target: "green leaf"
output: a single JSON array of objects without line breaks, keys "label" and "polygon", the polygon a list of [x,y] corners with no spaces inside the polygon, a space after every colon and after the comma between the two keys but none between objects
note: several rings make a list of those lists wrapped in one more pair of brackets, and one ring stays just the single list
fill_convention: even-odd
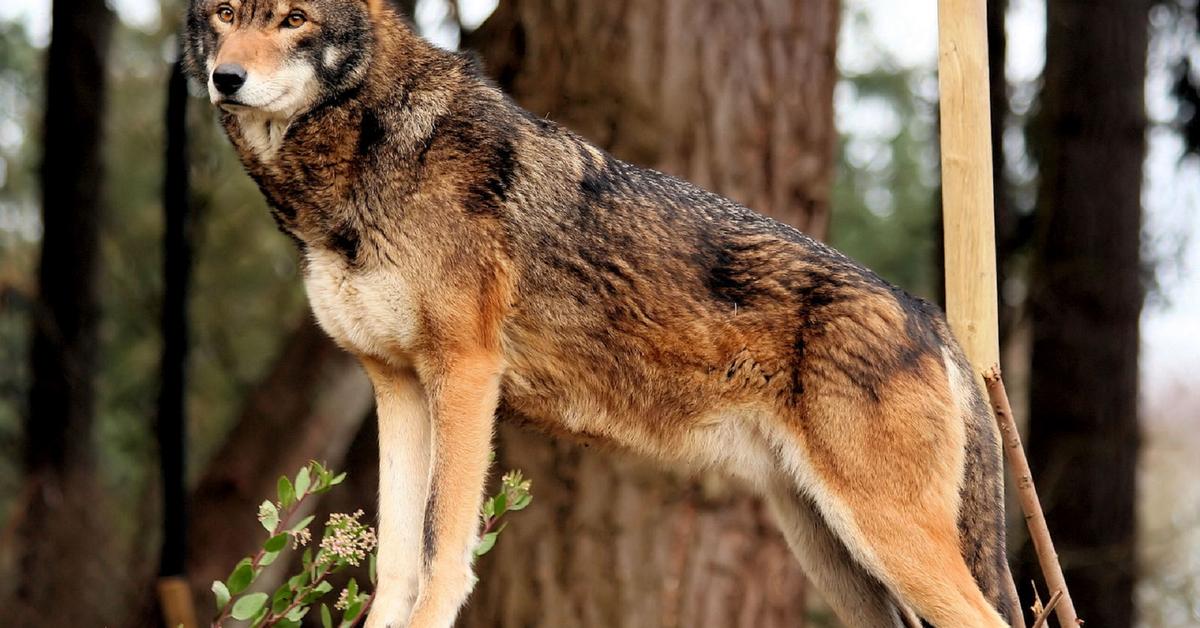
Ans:
[{"label": "green leaf", "polygon": [[494,509],[497,517],[503,515],[507,508],[507,495],[504,493],[500,493],[494,497]]},{"label": "green leaf", "polygon": [[277,496],[281,507],[286,509],[292,506],[296,501],[296,493],[292,483],[287,476],[280,476],[277,485]]},{"label": "green leaf", "polygon": [[330,486],[336,486],[340,484],[345,480],[347,476],[346,472],[342,472],[332,478],[329,483]]},{"label": "green leaf", "polygon": [[343,614],[342,621],[342,626],[347,626],[352,625],[351,622],[358,616],[362,609],[362,601],[356,601],[348,605]]},{"label": "green leaf", "polygon": [[301,604],[307,605],[312,603],[319,599],[327,593],[332,590],[332,585],[326,581],[322,581],[303,596]]},{"label": "green leaf", "polygon": [[274,593],[272,597],[272,603],[271,608],[273,613],[280,613],[290,605],[293,599],[293,591],[288,582],[284,582]]},{"label": "green leaf", "polygon": [[268,552],[277,552],[282,550],[286,546],[289,536],[286,532],[272,537],[265,542],[262,548]]},{"label": "green leaf", "polygon": [[302,498],[306,493],[311,483],[309,469],[306,467],[301,469],[296,478],[294,488],[296,495],[298,499]]},{"label": "green leaf", "polygon": [[260,505],[259,514],[260,522],[265,529],[269,532],[273,532],[279,524],[279,514],[277,508],[273,502],[266,500]]},{"label": "green leaf", "polygon": [[323,628],[332,628],[332,617],[329,608],[326,604],[321,604],[321,620]]},{"label": "green leaf", "polygon": [[346,588],[347,590],[347,597],[350,599],[356,599],[358,594],[358,588],[356,580],[354,578],[350,578]]},{"label": "green leaf", "polygon": [[321,493],[327,492],[329,490],[334,486],[333,481],[333,474],[332,470],[326,468],[319,463],[313,462],[316,467],[317,481],[318,486]]},{"label": "green leaf", "polygon": [[314,520],[315,516],[313,515],[309,515],[293,526],[288,530],[289,533],[294,534],[307,527]]},{"label": "green leaf", "polygon": [[243,558],[237,565],[229,577],[226,581],[228,592],[232,595],[237,595],[243,592],[254,579],[254,574],[250,558]]},{"label": "green leaf", "polygon": [[263,623],[267,618],[269,614],[269,609],[265,605],[251,618],[251,624],[252,628],[256,628],[263,625]]},{"label": "green leaf", "polygon": [[291,591],[296,591],[308,585],[309,577],[309,573],[306,568],[304,571],[290,578],[286,583]]},{"label": "green leaf", "polygon": [[302,555],[302,565],[306,573],[312,565],[313,555],[312,548],[308,546],[305,550]]},{"label": "green leaf", "polygon": [[287,613],[286,618],[291,621],[298,622],[309,612],[309,608],[304,606],[297,606]]},{"label": "green leaf", "polygon": [[221,580],[217,580],[212,583],[211,589],[216,597],[216,604],[218,611],[224,608],[231,598],[231,594],[225,584]]},{"label": "green leaf", "polygon": [[248,594],[237,600],[231,613],[233,618],[239,620],[249,620],[263,609],[268,598],[267,593],[256,593]]},{"label": "green leaf", "polygon": [[373,552],[369,555],[368,562],[369,577],[370,581],[373,585],[377,583],[377,554]]},{"label": "green leaf", "polygon": [[484,501],[482,508],[482,514],[485,519],[493,517],[495,513],[495,503],[494,498],[489,498]]},{"label": "green leaf", "polygon": [[259,562],[259,567],[265,567],[273,564],[280,554],[279,550],[273,552],[269,551],[265,552]]},{"label": "green leaf", "polygon": [[508,511],[519,511],[524,509],[529,506],[532,500],[532,495],[527,493],[520,496],[508,507]]},{"label": "green leaf", "polygon": [[497,532],[489,532],[481,538],[474,551],[475,557],[483,556],[491,550],[495,544],[498,534]]}]

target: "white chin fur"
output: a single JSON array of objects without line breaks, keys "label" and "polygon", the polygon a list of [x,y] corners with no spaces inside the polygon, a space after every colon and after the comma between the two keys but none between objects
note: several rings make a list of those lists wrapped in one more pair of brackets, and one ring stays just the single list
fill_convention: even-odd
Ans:
[{"label": "white chin fur", "polygon": [[[311,103],[316,93],[316,80],[314,67],[306,63],[289,63],[282,66],[275,72],[266,76],[250,74],[242,88],[231,97],[246,109],[273,117],[291,118]],[[212,80],[210,71],[208,90],[211,102],[218,105],[223,97],[217,90]]]}]

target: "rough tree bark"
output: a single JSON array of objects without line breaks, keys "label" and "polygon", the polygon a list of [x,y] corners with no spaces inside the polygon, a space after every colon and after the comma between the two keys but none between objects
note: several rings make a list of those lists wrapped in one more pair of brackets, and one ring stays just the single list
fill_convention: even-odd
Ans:
[{"label": "rough tree bark", "polygon": [[[508,0],[466,43],[480,49],[493,76],[527,108],[565,124],[624,159],[676,174],[821,236],[825,233],[832,176],[834,56],[839,9],[837,1],[617,0]],[[498,442],[497,469],[522,468],[534,481],[534,506],[517,516],[493,552],[479,562],[480,582],[460,626],[610,627],[615,626],[760,627],[804,625],[803,576],[761,504],[715,477],[693,482],[673,477],[625,456],[596,452],[503,425]]]},{"label": "rough tree bark", "polygon": [[1138,447],[1138,327],[1143,294],[1140,248],[1141,200],[1146,122],[1144,100],[1149,0],[1050,0],[1047,4],[1047,50],[1042,103],[1046,137],[1043,145],[1031,296],[1033,335],[1029,458],[1079,614],[1092,625],[1132,626],[1135,565],[1135,476]]},{"label": "rough tree bark", "polygon": [[39,300],[33,317],[30,398],[25,424],[28,485],[16,549],[20,555],[20,569],[15,600],[4,613],[16,625],[97,625],[113,621],[116,603],[98,584],[104,581],[104,563],[103,502],[96,480],[93,441],[94,381],[99,315],[98,283],[102,177],[101,144],[106,87],[106,62],[113,17],[103,0],[54,0],[46,76],[46,107],[41,178],[43,238],[38,278]]}]

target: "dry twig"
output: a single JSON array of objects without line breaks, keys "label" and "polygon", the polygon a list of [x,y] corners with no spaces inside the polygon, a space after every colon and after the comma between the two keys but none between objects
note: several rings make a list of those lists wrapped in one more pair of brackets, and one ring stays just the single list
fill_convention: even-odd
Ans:
[{"label": "dry twig", "polygon": [[994,365],[983,374],[988,393],[1002,437],[1007,464],[1016,482],[1019,499],[1035,550],[1048,588],[1055,592],[1046,608],[1041,614],[1040,621],[1034,624],[1035,628],[1043,623],[1050,610],[1055,608],[1059,623],[1064,628],[1072,628],[1083,623],[1077,616],[1043,513],[1002,379],[999,367]]},{"label": "dry twig", "polygon": [[1060,589],[1054,592],[1049,601],[1040,611],[1035,619],[1032,628],[1041,628],[1046,625],[1048,618],[1064,597],[1064,591]]}]

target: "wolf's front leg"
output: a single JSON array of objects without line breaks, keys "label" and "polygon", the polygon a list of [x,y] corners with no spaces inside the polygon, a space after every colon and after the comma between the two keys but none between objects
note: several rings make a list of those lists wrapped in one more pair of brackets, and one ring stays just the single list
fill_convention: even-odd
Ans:
[{"label": "wolf's front leg", "polygon": [[375,390],[377,404],[380,471],[377,590],[368,624],[369,628],[406,625],[419,590],[422,514],[425,506],[431,442],[431,423],[426,394],[415,373],[407,369],[397,369],[381,363],[367,360],[364,364]]},{"label": "wolf's front leg", "polygon": [[495,354],[477,353],[448,355],[441,364],[422,373],[429,394],[433,431],[432,457],[423,527],[420,592],[408,623],[408,628],[450,628],[475,582],[471,564],[480,526],[480,505],[489,462],[490,444],[499,393],[500,359]]}]

